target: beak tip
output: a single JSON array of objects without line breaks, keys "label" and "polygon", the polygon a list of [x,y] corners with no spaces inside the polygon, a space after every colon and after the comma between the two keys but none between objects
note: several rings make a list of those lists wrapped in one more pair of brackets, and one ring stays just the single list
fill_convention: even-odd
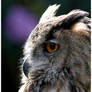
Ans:
[{"label": "beak tip", "polygon": [[29,67],[29,63],[26,62],[28,61],[24,61],[23,66],[23,70],[24,74],[28,77],[28,72],[29,68],[28,70]]}]

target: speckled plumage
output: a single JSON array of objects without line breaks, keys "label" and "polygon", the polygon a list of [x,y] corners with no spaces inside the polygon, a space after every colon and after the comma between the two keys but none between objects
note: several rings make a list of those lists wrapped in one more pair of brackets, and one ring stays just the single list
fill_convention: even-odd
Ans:
[{"label": "speckled plumage", "polygon": [[[59,16],[55,16],[56,12],[58,9],[60,5],[51,5],[42,16],[38,24],[32,32],[29,37],[25,44],[24,49],[24,55],[22,67],[23,67],[24,63],[26,62],[27,67],[25,72],[22,71],[22,84],[20,88],[19,92],[90,92],[90,28],[90,18],[86,17],[88,16],[88,13],[84,11],[80,10],[74,10],[67,14]],[[44,51],[44,47],[43,46],[44,42],[49,40],[53,40],[53,39],[59,42],[60,44],[60,46],[59,51],[53,54],[48,54]]]}]

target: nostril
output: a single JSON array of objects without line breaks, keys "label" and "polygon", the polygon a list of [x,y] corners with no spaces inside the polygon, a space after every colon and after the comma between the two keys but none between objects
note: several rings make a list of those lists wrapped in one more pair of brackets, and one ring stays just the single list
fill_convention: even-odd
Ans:
[{"label": "nostril", "polygon": [[27,63],[26,59],[23,64],[23,71],[26,76],[27,77],[28,77],[29,67],[29,63]]}]

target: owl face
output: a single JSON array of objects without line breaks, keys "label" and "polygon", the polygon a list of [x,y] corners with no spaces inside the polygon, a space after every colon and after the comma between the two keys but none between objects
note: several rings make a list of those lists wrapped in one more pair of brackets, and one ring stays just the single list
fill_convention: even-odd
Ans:
[{"label": "owl face", "polygon": [[[75,10],[65,15],[63,15],[56,17],[55,14],[56,10],[60,7],[59,6],[53,5],[53,6],[48,8],[47,10],[42,16],[39,23],[31,33],[28,39],[25,44],[24,49],[24,54],[23,71],[25,75],[28,80],[28,83],[31,85],[32,82],[35,83],[37,82],[40,86],[43,83],[52,85],[57,84],[58,86],[59,82],[63,86],[67,79],[69,82],[71,79],[75,81],[73,82],[79,81],[83,83],[83,85],[87,85],[88,86],[90,79],[89,67],[90,65],[90,36],[88,20],[86,16],[88,15],[88,13],[80,10]],[[52,11],[53,9],[53,13],[51,13]],[[79,85],[82,85],[80,84],[76,83]]]},{"label": "owl face", "polygon": [[[77,57],[80,57],[80,46],[82,50],[81,44],[82,45],[83,44],[82,39],[84,39],[85,38],[81,38],[81,36],[77,34],[75,34],[71,28],[69,30],[67,27],[67,29],[60,27],[62,28],[53,28],[53,25],[48,25],[48,24],[44,26],[43,25],[44,24],[39,24],[36,28],[31,34],[27,41],[26,45],[25,46],[25,52],[27,53],[25,53],[27,57],[26,58],[24,64],[26,63],[26,65],[24,65],[24,71],[26,71],[26,73],[25,74],[30,77],[31,76],[30,74],[34,72],[36,72],[36,74],[39,70],[43,70],[46,73],[50,72],[49,71],[54,74],[55,77],[56,73],[62,72],[64,68],[68,65],[69,67],[69,64],[72,64],[72,67],[75,63],[77,65],[74,67],[78,68],[82,66],[81,65],[80,59],[77,59]],[[41,30],[39,30],[39,29],[41,26]],[[44,30],[45,27],[45,32]],[[71,26],[72,28],[72,25]],[[43,29],[42,27],[43,26]],[[27,51],[29,52],[26,52]],[[25,68],[26,67],[28,68]],[[52,78],[52,75],[51,76]]]},{"label": "owl face", "polygon": [[[32,40],[33,36],[34,33],[30,33],[32,34],[28,40],[29,41],[31,41],[28,44],[27,46],[30,45],[28,46],[31,48],[29,48],[30,50],[28,51],[31,51],[27,54],[29,55],[26,60],[24,64],[27,63],[28,63],[29,67],[26,71],[28,71],[29,74],[29,76],[32,71],[41,70],[48,71],[48,68],[51,72],[51,69],[53,73],[56,72],[60,72],[64,66],[64,63],[68,52],[67,52],[68,50],[69,42],[68,38],[69,39],[67,34],[68,30],[58,29],[54,29],[56,30],[51,30],[50,32],[46,33],[46,31],[43,31],[40,36],[39,34],[37,35],[39,36],[35,38],[36,40],[36,42]],[[26,64],[24,67],[24,72],[25,70]],[[47,29],[49,26],[48,24]],[[29,47],[26,47],[26,49],[27,48]],[[38,31],[36,32],[38,33]],[[64,32],[65,31],[67,32]]]}]

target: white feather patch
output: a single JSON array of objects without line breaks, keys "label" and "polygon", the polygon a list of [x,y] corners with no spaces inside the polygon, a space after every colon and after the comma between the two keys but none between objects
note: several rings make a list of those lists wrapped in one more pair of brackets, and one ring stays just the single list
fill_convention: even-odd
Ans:
[{"label": "white feather patch", "polygon": [[81,35],[89,35],[88,31],[88,27],[86,26],[87,25],[81,22],[77,22],[79,23],[74,24],[71,28],[72,31],[77,33]]}]

